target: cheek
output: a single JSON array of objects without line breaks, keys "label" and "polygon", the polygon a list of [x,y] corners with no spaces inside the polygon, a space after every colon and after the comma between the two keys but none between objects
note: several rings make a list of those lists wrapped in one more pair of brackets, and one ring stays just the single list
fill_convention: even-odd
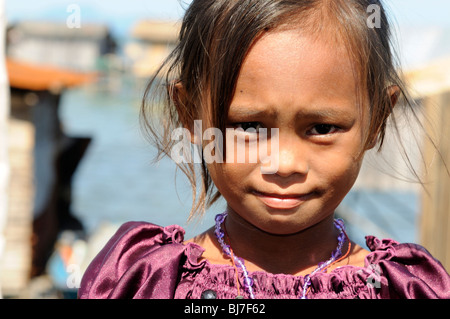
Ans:
[{"label": "cheek", "polygon": [[240,163],[226,164],[218,164],[213,166],[209,166],[208,168],[211,177],[216,187],[222,195],[226,196],[226,194],[241,194],[245,189],[245,185],[247,185],[247,182],[257,166],[256,165]]},{"label": "cheek", "polygon": [[323,152],[317,156],[315,161],[311,164],[315,167],[314,171],[321,180],[329,186],[333,185],[340,188],[345,189],[351,188],[358,176],[362,162],[362,157],[359,152],[359,148],[354,148],[354,152],[347,149],[337,149],[332,152]]},{"label": "cheek", "polygon": [[317,178],[319,182],[319,189],[321,193],[321,205],[326,211],[335,210],[352,188],[357,178],[361,166],[359,162],[348,159],[345,160],[340,157],[334,157],[332,162],[327,162],[327,164],[323,166],[321,171],[317,172]]}]

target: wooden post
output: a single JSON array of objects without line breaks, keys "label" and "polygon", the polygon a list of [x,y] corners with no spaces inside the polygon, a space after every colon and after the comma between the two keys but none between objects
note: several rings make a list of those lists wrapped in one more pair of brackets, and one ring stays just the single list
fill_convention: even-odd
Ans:
[{"label": "wooden post", "polygon": [[[9,88],[5,62],[5,40],[6,24],[5,5],[4,0],[0,0],[0,260],[2,260],[5,243],[4,231],[7,219],[8,205],[9,166],[8,151],[8,128],[9,106]],[[2,296],[1,282],[0,283],[0,299]]]},{"label": "wooden post", "polygon": [[425,141],[424,149],[427,172],[426,183],[422,198],[422,211],[420,227],[421,244],[430,251],[433,256],[440,261],[449,272],[450,268],[450,178],[449,174],[450,166],[450,91],[446,91],[426,98],[424,99],[425,114],[429,120],[427,130],[438,148],[439,154],[429,139]]}]

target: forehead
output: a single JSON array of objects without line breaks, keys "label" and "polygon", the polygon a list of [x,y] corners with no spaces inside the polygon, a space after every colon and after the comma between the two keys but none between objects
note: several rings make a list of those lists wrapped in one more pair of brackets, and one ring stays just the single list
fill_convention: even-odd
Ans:
[{"label": "forehead", "polygon": [[358,82],[354,66],[345,45],[326,34],[319,36],[306,34],[299,29],[293,28],[269,31],[258,38],[250,49],[245,59],[237,82],[236,97],[245,98],[254,98],[258,96],[270,103],[280,103],[285,102],[292,105],[300,101],[307,105],[320,104],[321,100],[329,100],[328,102],[342,100],[355,102],[357,98],[357,91]]}]

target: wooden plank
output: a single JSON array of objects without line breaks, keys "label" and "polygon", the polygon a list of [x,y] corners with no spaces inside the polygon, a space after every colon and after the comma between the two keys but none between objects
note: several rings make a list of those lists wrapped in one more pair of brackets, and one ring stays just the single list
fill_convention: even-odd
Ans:
[{"label": "wooden plank", "polygon": [[8,213],[4,230],[5,242],[5,249],[2,257],[0,261],[0,280],[2,284],[2,292],[5,297],[12,297],[21,294],[28,284],[31,262],[31,245],[32,223],[33,196],[34,192],[33,179],[33,163],[34,131],[33,125],[30,122],[18,120],[11,118],[9,121],[9,138],[10,178],[8,199],[9,203],[8,208]]},{"label": "wooden plank", "polygon": [[426,128],[438,148],[438,153],[430,139],[426,139],[424,145],[425,159],[427,170],[427,182],[422,197],[422,210],[420,228],[421,244],[431,252],[436,259],[440,260],[448,271],[450,268],[450,178],[448,168],[450,164],[450,92],[446,92],[425,98],[425,110],[428,120]]}]

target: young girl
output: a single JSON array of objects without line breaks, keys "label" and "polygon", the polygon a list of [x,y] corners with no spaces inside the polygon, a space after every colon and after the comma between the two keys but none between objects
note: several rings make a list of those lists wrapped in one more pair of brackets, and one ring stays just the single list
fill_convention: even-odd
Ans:
[{"label": "young girl", "polygon": [[[205,150],[207,142],[195,133],[194,120],[201,121],[202,133],[211,127],[224,132],[231,128],[236,134],[215,145],[214,155],[223,155],[224,161],[206,161],[204,157],[199,165],[187,160],[180,164],[193,186],[193,207],[191,215],[199,215],[222,195],[227,203],[226,211],[216,216],[216,224],[203,234],[185,241],[183,228],[176,226],[163,227],[143,222],[131,222],[123,225],[86,270],[79,292],[79,298],[353,298],[450,298],[450,278],[443,266],[423,248],[413,244],[401,244],[392,240],[367,237],[368,250],[356,245],[347,237],[343,221],[334,219],[334,211],[355,183],[366,150],[382,145],[387,120],[400,97],[406,108],[412,108],[397,70],[390,47],[389,27],[381,2],[374,0],[194,0],[185,14],[177,47],[148,87],[146,99],[162,87],[165,93],[163,109],[159,98],[154,112],[144,103],[143,116],[146,125],[162,153],[169,154],[176,143],[172,134],[176,128],[185,128],[193,145]],[[262,129],[275,129],[273,134],[267,134],[269,150],[276,159],[276,171],[268,173],[262,160],[241,162],[235,156],[228,156],[236,138],[243,140],[246,159],[251,155],[254,140],[262,142]],[[378,14],[379,23],[368,23],[371,4]],[[199,196],[196,174],[196,167],[200,165],[202,181]]]}]

